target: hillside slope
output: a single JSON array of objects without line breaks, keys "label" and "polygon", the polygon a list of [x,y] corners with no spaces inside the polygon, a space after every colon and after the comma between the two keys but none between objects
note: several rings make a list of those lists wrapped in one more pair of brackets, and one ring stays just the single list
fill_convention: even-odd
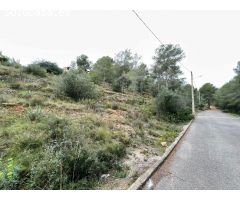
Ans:
[{"label": "hillside slope", "polygon": [[76,102],[68,98],[55,95],[54,88],[54,82],[55,76],[49,75],[43,78],[24,73],[20,68],[0,66],[0,153],[0,163],[1,167],[0,178],[5,177],[5,183],[1,185],[2,188],[33,189],[88,189],[92,188],[107,189],[127,189],[129,185],[151,165],[155,162],[177,135],[182,125],[171,124],[157,119],[153,111],[152,97],[139,95],[135,93],[115,93],[107,85],[98,87],[99,98],[95,100],[84,100]]}]

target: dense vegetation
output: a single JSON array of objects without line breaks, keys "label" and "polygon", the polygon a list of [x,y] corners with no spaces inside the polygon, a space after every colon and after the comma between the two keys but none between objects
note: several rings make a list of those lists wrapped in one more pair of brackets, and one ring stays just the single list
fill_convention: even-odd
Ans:
[{"label": "dense vegetation", "polygon": [[231,80],[220,88],[216,93],[216,97],[215,95],[216,101],[216,105],[220,108],[226,111],[228,111],[236,113],[240,113],[240,62],[238,62],[237,66],[234,70],[236,74],[236,76]]},{"label": "dense vegetation", "polygon": [[210,106],[214,104],[214,99],[215,101],[214,95],[215,97],[215,91],[216,93],[217,89],[213,84],[209,83],[205,83],[200,89],[200,94],[201,92],[203,102],[201,103],[206,104],[207,104],[207,108],[210,109]]},{"label": "dense vegetation", "polygon": [[240,77],[240,62],[238,62],[236,68],[234,68],[234,72],[236,73],[236,76],[231,80],[220,88],[217,89],[213,84],[209,83],[204,84],[200,89],[201,97],[201,104],[199,107],[203,108],[206,105],[208,109],[209,109],[211,105],[214,105],[224,111],[229,112],[236,113],[240,114]]},{"label": "dense vegetation", "polygon": [[71,62],[69,71],[63,73],[57,64],[47,61],[38,61],[26,66],[22,66],[1,54],[0,79],[0,105],[1,109],[0,146],[0,188],[5,189],[86,189],[99,187],[99,183],[104,183],[103,175],[110,173],[112,178],[136,177],[136,171],[132,172],[122,161],[125,157],[131,158],[134,150],[143,150],[144,156],[152,156],[161,154],[167,146],[172,143],[180,129],[175,123],[184,122],[191,119],[191,87],[180,77],[182,73],[178,64],[184,57],[182,49],[176,45],[162,45],[155,52],[153,68],[149,68],[142,62],[140,57],[129,50],[119,52],[115,58],[105,56],[92,63],[86,55],[79,56],[76,60]]}]

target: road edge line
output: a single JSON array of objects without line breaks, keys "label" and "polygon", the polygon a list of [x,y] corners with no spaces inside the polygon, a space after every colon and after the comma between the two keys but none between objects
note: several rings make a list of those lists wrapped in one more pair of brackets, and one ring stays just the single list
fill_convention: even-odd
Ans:
[{"label": "road edge line", "polygon": [[166,159],[170,154],[188,130],[194,120],[193,118],[188,124],[184,126],[182,131],[180,132],[178,136],[172,144],[166,149],[164,153],[156,163],[155,163],[142,174],[128,189],[129,190],[137,190],[141,188],[147,181],[157,169]]}]

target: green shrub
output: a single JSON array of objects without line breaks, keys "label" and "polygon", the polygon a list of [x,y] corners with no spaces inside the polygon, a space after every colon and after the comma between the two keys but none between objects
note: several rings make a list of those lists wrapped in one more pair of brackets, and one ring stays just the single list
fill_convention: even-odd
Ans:
[{"label": "green shrub", "polygon": [[164,90],[160,93],[159,93],[157,98],[156,99],[156,103],[157,115],[162,118],[166,120],[176,122],[187,121],[191,119],[192,119],[191,110],[191,108],[187,107],[186,103],[183,97],[183,96],[169,90]]},{"label": "green shrub", "polygon": [[41,134],[37,135],[30,133],[24,133],[18,137],[18,142],[17,147],[21,150],[33,150],[38,148],[42,146],[44,142],[44,138],[40,135]]},{"label": "green shrub", "polygon": [[29,180],[25,183],[29,189],[61,189],[62,185],[67,182],[66,181],[66,175],[63,175],[62,168],[62,153],[60,152],[56,152],[53,146],[46,146],[43,151],[39,152],[41,159],[37,159],[32,162],[29,171],[30,176]]},{"label": "green shrub", "polygon": [[117,140],[125,145],[129,145],[130,143],[131,142],[129,137],[128,134],[116,131],[114,132],[113,133],[113,138],[117,139]]},{"label": "green shrub", "polygon": [[119,169],[121,170],[116,170],[113,172],[113,176],[117,178],[126,178],[128,174],[128,168],[124,167],[126,168]]},{"label": "green shrub", "polygon": [[43,60],[41,61],[37,61],[32,64],[38,65],[43,69],[45,69],[47,73],[51,73],[57,75],[61,74],[63,73],[63,69],[59,68],[57,64],[55,63],[54,63],[47,61]]},{"label": "green shrub", "polygon": [[69,73],[63,75],[57,79],[56,84],[56,90],[57,94],[62,95],[66,95],[64,96],[70,97],[76,101],[80,100],[81,99],[94,99],[96,96],[96,91],[94,83],[91,82],[87,75],[88,74],[78,74],[74,71],[70,71]]},{"label": "green shrub", "polygon": [[34,109],[33,109],[30,107],[28,108],[27,113],[27,118],[31,121],[39,121],[42,117],[43,116],[41,107],[39,106],[38,106]]},{"label": "green shrub", "polygon": [[85,106],[89,109],[91,109],[95,110],[96,108],[96,103],[97,103],[96,99],[83,99],[79,102],[81,103],[85,105],[87,105]]},{"label": "green shrub", "polygon": [[8,190],[13,189],[15,189],[17,186],[19,181],[19,177],[20,167],[14,162],[12,158],[10,158],[5,161],[5,163],[1,158],[0,161],[0,189]]},{"label": "green shrub", "polygon": [[45,69],[40,67],[40,65],[36,64],[31,64],[29,65],[23,69],[23,71],[29,74],[32,74],[36,76],[45,77],[46,75],[46,71]]},{"label": "green shrub", "polygon": [[161,135],[157,143],[160,144],[162,143],[160,142],[167,142],[169,144],[173,142],[178,135],[178,133],[173,131],[170,131],[166,133],[162,135]]},{"label": "green shrub", "polygon": [[[121,177],[125,177],[127,172],[122,170],[123,166],[119,164],[120,159],[126,154],[126,147],[120,142],[122,136],[125,139],[119,131],[112,139],[112,132],[107,128],[100,127],[96,129],[97,141],[90,139],[85,133],[87,129],[85,121],[84,124],[86,126],[81,129],[75,127],[76,123],[71,123],[69,120],[51,115],[41,119],[38,123],[31,124],[25,119],[18,123],[17,128],[24,122],[24,126],[20,128],[18,132],[21,135],[16,135],[16,143],[11,151],[15,157],[13,166],[21,166],[20,170],[17,174],[8,184],[0,188],[13,189],[90,189],[95,188],[103,174],[116,172],[116,176]],[[98,119],[93,119],[94,123],[97,123]],[[89,118],[89,125],[93,122]],[[34,121],[36,117],[30,119]],[[26,126],[31,126],[29,130]],[[37,109],[31,110],[31,113]],[[100,126],[104,125],[98,122]],[[90,131],[96,130],[92,128]],[[95,129],[97,124],[94,124]],[[2,176],[0,171],[0,178]]]},{"label": "green shrub", "polygon": [[127,76],[123,75],[122,75],[113,82],[112,87],[113,91],[118,92],[124,92],[125,90],[126,89],[130,86],[131,82],[131,81]]},{"label": "green shrub", "polygon": [[11,88],[17,90],[21,88],[21,84],[18,82],[12,82],[10,85]]},{"label": "green shrub", "polygon": [[91,189],[99,179],[102,174],[106,173],[110,170],[115,168],[119,169],[118,161],[125,155],[125,148],[123,145],[116,143],[110,143],[103,145],[100,149],[97,147],[90,147],[87,145],[81,144],[74,141],[70,142],[66,137],[64,141],[55,145],[46,146],[45,150],[41,153],[41,159],[33,162],[32,165],[30,175],[31,173],[31,177],[28,183],[31,183],[31,189],[71,189],[75,188],[80,189]]},{"label": "green shrub", "polygon": [[[240,85],[240,75],[238,75],[235,77],[227,83],[225,84],[218,90],[217,91],[215,95],[216,102],[216,106],[225,111],[236,113],[240,114],[240,95],[239,91]],[[237,67],[235,71],[237,72]]]},{"label": "green shrub", "polygon": [[28,99],[31,98],[32,94],[31,91],[22,91],[19,93],[19,97]]},{"label": "green shrub", "polygon": [[97,153],[97,154],[99,161],[104,162],[107,167],[110,168],[114,165],[112,164],[117,161],[121,158],[126,154],[126,148],[123,144],[117,143],[110,143],[106,145]]},{"label": "green shrub", "polygon": [[70,129],[70,125],[69,121],[63,118],[59,118],[55,116],[52,116],[48,118],[48,133],[51,139],[53,140],[57,140],[65,138],[67,134],[68,134],[72,131]]},{"label": "green shrub", "polygon": [[102,127],[97,128],[94,132],[93,130],[92,137],[93,138],[96,140],[109,141],[110,141],[112,137],[112,133],[107,129]]},{"label": "green shrub", "polygon": [[44,98],[39,96],[37,96],[33,97],[30,101],[30,106],[43,106],[44,104]]}]

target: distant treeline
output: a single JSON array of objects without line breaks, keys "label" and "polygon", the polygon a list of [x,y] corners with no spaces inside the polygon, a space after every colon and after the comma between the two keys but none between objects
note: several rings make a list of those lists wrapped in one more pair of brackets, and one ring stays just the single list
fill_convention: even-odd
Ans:
[{"label": "distant treeline", "polygon": [[238,62],[237,66],[234,70],[236,74],[236,76],[231,80],[227,83],[222,86],[219,90],[217,90],[215,97],[216,101],[216,105],[223,110],[232,112],[236,113],[240,113],[240,62]]},{"label": "distant treeline", "polygon": [[[95,96],[88,91],[90,88],[92,91],[94,86],[89,82],[99,85],[105,84],[110,86],[113,91],[123,93],[129,91],[140,93],[142,95],[151,95],[155,100],[156,114],[160,117],[173,121],[180,121],[189,120],[191,117],[191,86],[185,82],[185,78],[181,78],[182,72],[179,65],[180,61],[186,56],[179,45],[168,44],[159,46],[155,51],[155,55],[153,57],[153,64],[149,66],[142,62],[142,57],[128,49],[120,52],[113,58],[106,56],[100,57],[94,64],[90,61],[87,55],[79,55],[67,68],[69,73],[63,73],[63,69],[58,67],[56,63],[43,60],[37,61],[27,66],[23,67],[25,72],[44,77],[48,74],[60,75],[58,83],[63,94],[67,95],[77,101],[82,98],[89,98]],[[11,66],[15,66],[19,67],[20,63],[1,54],[1,58],[0,62],[4,65]],[[198,93],[197,89],[195,89],[195,98],[197,99]],[[197,101],[196,100],[196,107],[200,103]]]}]

